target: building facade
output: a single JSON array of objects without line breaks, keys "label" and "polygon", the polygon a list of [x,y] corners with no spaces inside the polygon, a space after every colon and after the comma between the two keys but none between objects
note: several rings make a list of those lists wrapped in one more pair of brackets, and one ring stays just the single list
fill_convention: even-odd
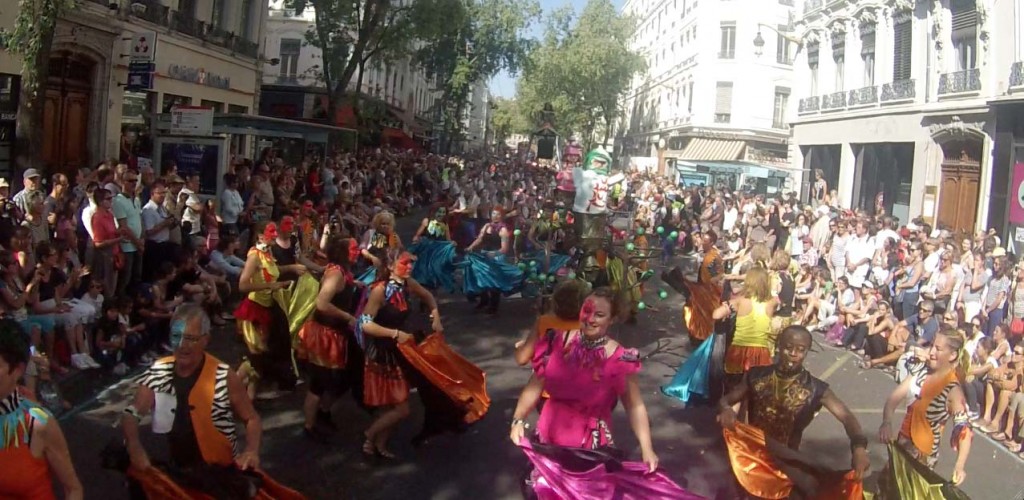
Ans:
[{"label": "building facade", "polygon": [[[258,98],[260,41],[267,10],[265,0],[113,0],[91,0],[82,2],[58,21],[49,62],[51,75],[41,91],[45,93],[43,163],[49,171],[73,173],[79,167],[90,166],[107,157],[134,164],[152,160],[153,115],[168,112],[173,105],[207,106],[221,112],[248,114],[256,108]],[[153,52],[152,73],[143,88],[127,91],[129,56],[140,35],[145,35],[147,49]],[[0,103],[5,91],[21,72],[21,62],[0,50]],[[0,14],[1,26],[13,26],[17,11],[3,10]],[[232,154],[247,154],[246,139],[231,140]]]},{"label": "building facade", "polygon": [[465,134],[466,148],[472,150],[483,149],[488,143],[491,107],[491,97],[486,82],[481,81],[473,85],[466,111],[463,127]]},{"label": "building facade", "polygon": [[[704,171],[707,167],[703,163],[733,165],[741,169],[751,164],[788,169],[788,110],[794,106],[791,102],[793,64],[798,45],[776,33],[787,31],[794,14],[793,0],[627,0],[622,13],[636,17],[639,25],[633,39],[633,47],[647,58],[648,72],[637,77],[619,103],[624,114],[615,131],[617,151],[627,156],[658,157],[660,163],[696,164]],[[760,38],[764,43],[758,46],[754,38]]]},{"label": "building facade", "polygon": [[[1024,205],[1020,205],[1020,195],[1007,189],[1015,175],[1014,165],[1024,160],[1024,108],[1024,76],[1021,69],[1024,4],[1021,0],[937,0],[929,2],[906,0],[842,0],[825,3],[821,0],[807,0],[795,30],[803,43],[796,59],[795,99],[798,105],[793,127],[791,158],[809,174],[804,191],[805,199],[814,196],[809,180],[819,172],[830,190],[835,190],[841,206],[897,216],[903,224],[919,215],[932,224],[963,234],[992,227],[1009,237],[1011,218],[1024,225]],[[1012,210],[1015,198],[1020,211]]]},{"label": "building facade", "polygon": [[[310,7],[300,15],[285,7],[283,0],[271,0],[266,30],[266,59],[263,70],[261,114],[285,118],[304,119],[324,119],[326,91],[322,77],[322,50],[306,42],[306,33],[313,28],[314,12]],[[360,91],[363,96],[387,105],[389,112],[388,128],[401,129],[402,133],[426,143],[431,138],[440,94],[422,69],[418,67],[408,58],[395,62],[371,59],[365,65]],[[350,108],[339,112],[333,123],[344,127],[356,127]],[[355,91],[358,84],[357,74],[347,86],[349,92]]]}]

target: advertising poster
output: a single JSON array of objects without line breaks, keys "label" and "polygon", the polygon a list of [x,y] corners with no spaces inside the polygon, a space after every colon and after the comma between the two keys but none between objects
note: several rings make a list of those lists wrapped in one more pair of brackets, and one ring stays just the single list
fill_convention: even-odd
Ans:
[{"label": "advertising poster", "polygon": [[184,178],[189,174],[198,173],[200,177],[200,194],[209,195],[216,195],[218,180],[218,164],[220,157],[220,145],[209,144],[179,143],[172,142],[161,144],[161,164],[163,169],[172,162],[176,163],[178,175]]},{"label": "advertising poster", "polygon": [[1024,159],[1020,159],[1013,167],[1009,206],[1009,220],[1011,224],[1018,225],[1024,225]]}]

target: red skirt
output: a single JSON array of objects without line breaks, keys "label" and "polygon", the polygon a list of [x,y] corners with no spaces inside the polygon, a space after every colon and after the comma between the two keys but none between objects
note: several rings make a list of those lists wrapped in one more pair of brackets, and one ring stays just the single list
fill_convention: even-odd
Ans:
[{"label": "red skirt", "polygon": [[409,386],[400,366],[378,363],[367,359],[364,366],[364,403],[368,406],[373,407],[397,405],[406,401],[409,395]]},{"label": "red skirt", "polygon": [[271,314],[270,309],[255,302],[246,297],[240,303],[233,314],[236,320],[248,321],[260,328],[266,328],[270,326],[271,322]]},{"label": "red skirt", "polygon": [[740,346],[732,345],[726,350],[725,361],[725,373],[734,375],[746,373],[750,368],[758,366],[767,366],[772,364],[772,358],[768,348],[764,347]]},{"label": "red skirt", "polygon": [[344,332],[335,329],[324,325],[312,319],[308,319],[298,333],[299,342],[297,356],[306,359],[312,364],[329,369],[342,369],[346,367],[347,361],[347,338]]}]

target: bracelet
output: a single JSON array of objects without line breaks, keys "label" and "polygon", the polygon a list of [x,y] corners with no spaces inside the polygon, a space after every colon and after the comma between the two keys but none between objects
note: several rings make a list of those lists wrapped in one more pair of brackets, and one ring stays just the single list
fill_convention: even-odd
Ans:
[{"label": "bracelet", "polygon": [[513,418],[511,422],[511,426],[513,427],[522,424],[526,430],[530,428],[530,424],[523,419],[517,418]]},{"label": "bracelet", "polygon": [[400,330],[396,329],[393,331],[395,332],[393,338],[395,340],[397,340],[399,337],[400,332],[398,331]]},{"label": "bracelet", "polygon": [[860,434],[850,437],[850,444],[851,452],[858,448],[862,448],[866,450],[868,446],[868,440],[864,435]]}]

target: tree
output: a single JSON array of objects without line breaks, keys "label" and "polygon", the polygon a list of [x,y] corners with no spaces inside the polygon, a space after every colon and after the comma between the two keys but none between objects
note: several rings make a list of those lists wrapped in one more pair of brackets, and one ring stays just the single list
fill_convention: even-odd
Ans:
[{"label": "tree", "polygon": [[478,82],[487,81],[501,70],[514,74],[522,68],[534,43],[525,36],[525,31],[540,12],[539,4],[534,0],[432,0],[433,4],[428,13],[433,20],[423,22],[423,26],[433,28],[421,31],[419,35],[424,42],[416,53],[416,61],[424,67],[429,78],[436,80],[441,94],[441,110],[447,142],[444,150],[449,150],[453,141],[462,136],[462,120],[473,85]]},{"label": "tree", "polygon": [[495,135],[495,141],[501,143],[505,141],[510,135],[519,133],[526,134],[532,132],[530,123],[525,120],[523,115],[519,109],[518,103],[515,99],[496,98],[493,103],[492,125]]},{"label": "tree", "polygon": [[306,35],[306,42],[322,51],[322,64],[318,76],[324,83],[328,93],[327,114],[333,120],[351,82],[356,77],[356,90],[353,94],[353,108],[358,111],[358,89],[362,86],[363,73],[366,63],[373,58],[385,61],[395,61],[410,53],[410,47],[418,32],[417,19],[426,0],[415,0],[406,6],[394,6],[390,0],[288,0],[286,5],[300,15],[306,8],[314,8],[314,25]]},{"label": "tree", "polygon": [[0,48],[5,49],[22,60],[21,91],[16,120],[16,143],[21,168],[41,167],[43,134],[43,112],[45,93],[40,92],[40,86],[45,83],[49,76],[49,59],[57,21],[64,13],[77,7],[77,0],[19,0],[18,5],[18,13],[13,28],[9,30],[0,29]]},{"label": "tree", "polygon": [[534,51],[518,84],[518,98],[521,109],[528,114],[540,109],[544,103],[551,103],[558,117],[559,131],[564,134],[578,133],[586,146],[600,136],[600,142],[607,143],[614,122],[621,112],[617,102],[635,75],[645,70],[646,63],[640,54],[630,49],[630,37],[635,28],[635,19],[618,15],[610,0],[589,0],[574,26],[572,22],[573,13],[572,9],[561,9],[551,17],[541,47]]}]

